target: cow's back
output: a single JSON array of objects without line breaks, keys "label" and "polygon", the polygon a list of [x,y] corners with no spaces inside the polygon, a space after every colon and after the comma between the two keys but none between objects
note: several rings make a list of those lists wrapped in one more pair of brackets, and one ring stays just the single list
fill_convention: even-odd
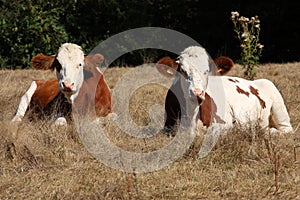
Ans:
[{"label": "cow's back", "polygon": [[211,97],[215,103],[217,107],[217,114],[225,121],[228,126],[230,126],[234,123],[239,122],[243,124],[256,121],[259,119],[263,120],[261,124],[268,125],[268,117],[270,114],[270,109],[272,105],[272,101],[268,95],[263,92],[253,81],[249,81],[241,78],[226,76],[213,76],[209,78],[209,82],[207,92]]}]

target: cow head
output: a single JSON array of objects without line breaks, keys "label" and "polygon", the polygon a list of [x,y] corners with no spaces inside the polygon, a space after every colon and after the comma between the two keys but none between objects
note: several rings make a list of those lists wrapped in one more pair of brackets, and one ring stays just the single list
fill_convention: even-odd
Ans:
[{"label": "cow head", "polygon": [[84,68],[88,68],[91,66],[98,66],[102,62],[104,58],[101,54],[96,54],[92,56],[85,56],[80,46],[70,43],[64,43],[59,49],[57,55],[53,56],[48,56],[41,54],[35,56],[32,60],[32,64],[34,68],[41,69],[55,69],[58,80],[58,87],[60,91],[64,93],[67,98],[73,102],[77,96],[84,80]]},{"label": "cow head", "polygon": [[205,50],[201,47],[196,46],[192,46],[185,49],[179,56],[177,62],[168,57],[165,57],[159,60],[156,66],[158,70],[164,75],[168,77],[175,76],[177,74],[181,74],[174,80],[176,81],[180,80],[182,86],[183,92],[188,94],[190,96],[196,96],[199,100],[204,100],[205,96],[205,91],[207,87],[208,79],[210,68],[209,58]]},{"label": "cow head", "polygon": [[[196,46],[192,46],[187,48],[180,54],[180,55],[178,59],[179,67],[179,71],[184,79],[186,83],[185,82],[186,87],[188,87],[189,96],[191,97],[193,95],[202,100],[206,99],[205,98],[205,92],[207,88],[209,71],[210,71],[209,64],[209,58],[204,48]],[[184,88],[185,90],[188,88]]]},{"label": "cow head", "polygon": [[[187,83],[191,94],[195,95],[199,98],[203,100],[205,96],[205,91],[207,86],[208,76],[209,74],[214,75],[224,75],[228,73],[232,68],[234,66],[234,62],[229,58],[225,56],[221,56],[213,60],[209,58],[205,50],[201,47],[196,46],[192,46],[187,48],[182,52],[177,61],[174,60],[169,57],[163,57],[157,62],[156,67],[160,73],[167,77],[175,77],[178,71]],[[177,78],[175,81],[179,80]]]}]

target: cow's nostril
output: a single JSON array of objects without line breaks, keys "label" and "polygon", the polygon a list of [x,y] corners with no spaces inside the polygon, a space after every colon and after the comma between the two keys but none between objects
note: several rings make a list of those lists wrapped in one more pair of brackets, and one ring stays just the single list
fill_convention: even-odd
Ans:
[{"label": "cow's nostril", "polygon": [[203,101],[205,98],[205,92],[202,90],[198,88],[197,88],[193,90],[193,94],[198,98],[202,99]]},{"label": "cow's nostril", "polygon": [[66,90],[72,90],[74,86],[74,83],[66,82],[62,82],[63,89]]}]

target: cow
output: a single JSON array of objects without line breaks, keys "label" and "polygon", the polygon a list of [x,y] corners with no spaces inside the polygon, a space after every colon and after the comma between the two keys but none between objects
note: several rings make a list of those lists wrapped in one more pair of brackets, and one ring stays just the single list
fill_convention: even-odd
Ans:
[{"label": "cow", "polygon": [[[216,68],[211,66],[209,57],[205,49],[199,46],[190,46],[182,51],[177,61],[160,61],[158,65],[167,65],[170,67],[165,69],[165,74],[171,75],[172,68],[176,68],[175,78],[171,87],[173,92],[173,96],[168,93],[166,100],[166,108],[174,106],[170,104],[175,103],[175,107],[171,108],[177,111],[181,108],[181,116],[190,115],[190,118],[196,121],[200,120],[205,127],[207,135],[219,135],[232,127],[236,124],[247,125],[252,122],[258,123],[259,127],[266,132],[282,134],[294,131],[290,122],[290,118],[282,96],[278,90],[272,82],[266,79],[260,79],[252,81],[237,77],[215,75]],[[172,128],[173,123],[169,124],[167,119],[165,128]],[[191,124],[193,130],[197,123],[192,121]],[[180,118],[179,114],[175,112],[175,118]],[[177,97],[177,102],[173,100]],[[189,104],[183,106],[180,104]],[[271,125],[270,120],[272,121],[272,127]],[[185,108],[188,108],[186,112]]]},{"label": "cow", "polygon": [[44,114],[54,113],[48,110],[55,110],[54,112],[55,124],[64,125],[67,123],[66,116],[70,113],[72,106],[76,105],[76,113],[84,115],[88,113],[86,112],[94,111],[97,117],[104,117],[112,112],[112,103],[111,92],[106,82],[103,74],[97,67],[103,62],[104,58],[101,54],[98,53],[93,55],[85,56],[80,46],[72,43],[66,43],[61,45],[56,55],[52,56],[48,56],[43,54],[39,54],[32,58],[32,66],[37,69],[44,70],[56,70],[57,78],[54,78],[47,81],[40,80],[36,80],[32,82],[29,88],[22,97],[15,115],[12,120],[14,122],[20,122],[24,116],[29,107],[34,107],[34,110]]},{"label": "cow", "polygon": [[[165,100],[165,123],[162,132],[167,135],[174,135],[175,132],[181,117],[181,111],[180,104],[177,98],[183,97],[182,90],[180,86],[179,81],[174,81],[171,87],[168,91]],[[220,56],[213,60],[209,58],[209,65],[211,69],[211,75],[224,75],[228,73],[234,66],[234,62],[228,57],[224,56]],[[165,76],[170,78],[176,76],[176,72],[179,72],[180,68],[178,66],[180,64],[173,59],[167,56],[162,58],[158,61],[156,66],[159,72]],[[200,109],[201,111],[201,106]]]}]

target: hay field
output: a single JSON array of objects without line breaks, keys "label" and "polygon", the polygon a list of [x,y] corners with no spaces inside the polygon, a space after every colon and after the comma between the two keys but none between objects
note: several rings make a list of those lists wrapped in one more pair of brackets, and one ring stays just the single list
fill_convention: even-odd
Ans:
[{"label": "hay field", "polygon": [[[198,152],[202,143],[203,135],[197,136],[191,147],[182,157],[163,169],[154,172],[134,174],[123,172],[107,167],[92,156],[82,144],[74,125],[69,125],[65,127],[53,127],[50,120],[36,121],[29,121],[27,116],[19,126],[9,124],[11,120],[23,93],[34,79],[47,79],[55,76],[54,72],[31,70],[0,70],[0,188],[0,199],[300,199],[300,148],[293,147],[300,144],[300,72],[300,63],[288,63],[286,64],[266,64],[257,69],[257,78],[267,78],[273,81],[283,95],[290,114],[292,124],[297,132],[283,136],[269,136],[263,135],[258,131],[242,131],[237,128],[231,131],[230,135],[221,138],[211,153],[204,159],[197,159]],[[153,87],[143,88],[136,91],[130,101],[130,113],[137,124],[143,125],[149,123],[148,109],[151,104],[156,103],[163,105],[167,89],[153,84]],[[118,130],[110,127],[110,139],[119,146],[130,151],[145,152],[161,148],[173,139],[160,135],[147,139],[140,139],[129,137]],[[129,68],[116,68],[105,70],[106,79],[109,85],[113,89],[118,80]],[[236,65],[229,75],[241,76],[242,70],[240,66]]]}]

